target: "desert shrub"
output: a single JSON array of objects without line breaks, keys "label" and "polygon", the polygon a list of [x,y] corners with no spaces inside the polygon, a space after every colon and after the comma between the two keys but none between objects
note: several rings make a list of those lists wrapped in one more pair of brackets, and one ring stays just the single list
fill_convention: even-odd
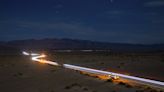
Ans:
[{"label": "desert shrub", "polygon": [[87,91],[89,89],[87,88],[83,88],[84,91]]},{"label": "desert shrub", "polygon": [[145,89],[150,90],[148,89],[152,89],[148,86],[145,86]]},{"label": "desert shrub", "polygon": [[18,75],[21,76],[24,74],[20,72],[19,71]]},{"label": "desert shrub", "polygon": [[126,83],[122,82],[117,83],[120,85],[126,85]]},{"label": "desert shrub", "polygon": [[13,75],[16,77],[24,76],[23,75],[23,73],[19,72]]},{"label": "desert shrub", "polygon": [[66,86],[65,89],[70,89],[71,87],[70,86]]},{"label": "desert shrub", "polygon": [[152,88],[147,86],[145,89],[145,91],[154,92],[158,92],[158,91]]},{"label": "desert shrub", "polygon": [[55,69],[49,71],[53,72],[52,73],[56,71]]},{"label": "desert shrub", "polygon": [[132,86],[128,84],[124,85],[128,88],[132,88]]},{"label": "desert shrub", "polygon": [[111,79],[109,79],[105,82],[113,82],[113,80]]},{"label": "desert shrub", "polygon": [[150,92],[159,92],[157,90],[151,89]]},{"label": "desert shrub", "polygon": [[104,65],[104,62],[99,63],[102,65]]},{"label": "desert shrub", "polygon": [[120,64],[118,67],[117,65],[117,68],[121,68]]},{"label": "desert shrub", "polygon": [[81,85],[77,83],[74,83],[69,86],[67,86],[63,89],[70,89],[75,86],[80,87],[81,87]]},{"label": "desert shrub", "polygon": [[98,78],[98,76],[93,76],[94,78]]},{"label": "desert shrub", "polygon": [[74,83],[70,86],[76,86],[81,87],[81,85],[77,83]]},{"label": "desert shrub", "polygon": [[144,90],[136,90],[136,92],[144,92]]},{"label": "desert shrub", "polygon": [[128,88],[132,88],[132,86],[123,82],[120,82],[117,84],[122,85],[123,85]]}]

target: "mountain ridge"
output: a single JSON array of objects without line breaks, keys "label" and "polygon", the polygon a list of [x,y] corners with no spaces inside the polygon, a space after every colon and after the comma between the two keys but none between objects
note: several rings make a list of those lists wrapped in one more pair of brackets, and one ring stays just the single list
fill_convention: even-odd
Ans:
[{"label": "mountain ridge", "polygon": [[94,50],[105,50],[118,51],[122,52],[127,51],[159,51],[164,51],[164,44],[139,44],[121,43],[115,43],[105,42],[93,41],[87,40],[71,39],[63,38],[65,39],[60,39],[52,38],[54,39],[47,38],[45,39],[35,39],[17,40],[5,42],[0,42],[1,47],[2,46],[5,46],[14,48],[18,48],[22,50],[23,49],[31,49],[31,50],[35,49],[39,49],[58,50],[68,50],[66,49],[75,50],[89,49]]}]

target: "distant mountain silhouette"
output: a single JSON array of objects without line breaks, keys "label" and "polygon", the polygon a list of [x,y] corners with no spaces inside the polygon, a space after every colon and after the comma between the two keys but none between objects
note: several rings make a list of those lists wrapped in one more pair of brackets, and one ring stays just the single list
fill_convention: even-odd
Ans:
[{"label": "distant mountain silhouette", "polygon": [[[100,42],[85,40],[67,39],[42,39],[38,40],[32,39],[28,39],[26,40],[18,40],[6,42],[0,42],[0,46],[5,46],[12,48],[15,48],[23,50],[68,50],[66,49],[73,50],[88,50],[86,49],[95,50],[107,50],[119,52],[132,51],[138,52],[139,51],[164,51],[164,44],[155,44],[151,45],[135,44],[118,43]],[[0,47],[1,48],[3,47]]]}]

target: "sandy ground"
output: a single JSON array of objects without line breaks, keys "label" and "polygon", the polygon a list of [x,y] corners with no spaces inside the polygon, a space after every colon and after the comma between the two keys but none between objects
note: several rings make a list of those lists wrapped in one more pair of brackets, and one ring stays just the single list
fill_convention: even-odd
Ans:
[{"label": "sandy ground", "polygon": [[[4,56],[0,55],[0,91],[3,92],[141,92],[145,91],[142,88],[138,87],[131,87],[113,82],[109,82],[92,77],[80,74],[80,73],[75,71],[52,66],[35,62],[32,62],[29,57],[24,56],[20,55]],[[146,66],[145,68],[144,62],[139,61],[139,63],[136,59],[136,62],[128,63],[127,62],[131,62],[127,59],[129,57],[125,56],[123,60],[117,57],[101,54],[97,54],[67,53],[56,53],[52,54],[52,53],[48,55],[48,59],[59,61],[61,63],[66,63],[80,65],[90,67],[101,68],[106,69],[104,68],[109,68],[113,69],[113,71],[118,68],[117,66],[122,62],[126,62],[124,65],[116,71],[123,69],[132,69],[137,70],[141,68],[138,68],[131,66],[133,65],[143,67],[144,65],[144,72],[148,71],[151,68],[157,65],[158,65],[157,69],[159,68],[157,77],[161,76],[161,80],[162,80],[163,74],[159,74],[160,70],[162,71],[164,64],[164,62],[158,61],[154,61],[158,63],[158,64],[155,63],[148,65],[148,70]],[[152,58],[151,60],[150,58],[149,62],[153,62]],[[150,74],[155,73],[150,70]],[[128,68],[124,68],[128,66],[130,66]],[[145,61],[148,62],[147,58]],[[155,70],[157,71],[155,67],[154,72]],[[141,70],[143,69],[142,67]]]}]

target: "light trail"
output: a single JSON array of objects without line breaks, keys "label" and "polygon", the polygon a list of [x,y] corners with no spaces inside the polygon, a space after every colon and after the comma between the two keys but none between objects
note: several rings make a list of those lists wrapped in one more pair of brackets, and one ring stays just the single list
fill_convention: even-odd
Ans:
[{"label": "light trail", "polygon": [[32,55],[30,56],[37,56],[41,54],[34,53],[30,53],[23,51],[22,54],[28,56]]},{"label": "light trail", "polygon": [[[64,68],[76,70],[89,73],[93,74],[102,75],[106,75],[110,77],[113,76],[118,76],[118,77],[130,80],[132,80],[138,83],[147,85],[150,84],[148,85],[164,89],[164,82],[162,82],[154,80],[142,78],[128,75],[121,74],[112,72],[105,71],[93,69],[84,67],[77,66],[68,64],[64,64],[62,65]],[[49,61],[41,58],[45,58],[47,56],[43,54],[39,55],[41,54],[31,53],[32,54],[25,52],[21,52],[25,55],[28,55],[33,57],[31,58],[34,62],[35,61],[42,63],[45,63],[56,66],[60,66],[57,62]]]},{"label": "light trail", "polygon": [[24,51],[23,50],[22,54],[27,56],[30,55],[30,54]]},{"label": "light trail", "polygon": [[34,56],[31,58],[33,61],[37,61],[41,63],[46,63],[52,65],[58,66],[60,65],[56,62],[49,61],[44,59],[39,59],[41,58],[45,58],[47,56],[43,54],[39,56]]},{"label": "light trail", "polygon": [[46,63],[52,65],[59,66],[59,64],[57,62],[49,61],[41,58],[45,58],[47,56],[43,54],[39,55],[41,54],[32,53],[28,53],[24,51],[22,53],[25,55],[31,56],[29,55],[33,56],[30,58],[34,61],[36,61],[42,63]]},{"label": "light trail", "polygon": [[162,88],[163,87],[164,89],[164,82],[160,82],[160,81],[153,80],[142,78],[131,76],[117,73],[105,71],[99,70],[88,68],[78,66],[67,64],[63,64],[64,67],[67,68],[80,71],[91,73],[95,74],[104,75],[110,75],[119,76],[119,77],[132,80],[142,82],[142,84],[145,83],[151,84],[158,87]]}]

